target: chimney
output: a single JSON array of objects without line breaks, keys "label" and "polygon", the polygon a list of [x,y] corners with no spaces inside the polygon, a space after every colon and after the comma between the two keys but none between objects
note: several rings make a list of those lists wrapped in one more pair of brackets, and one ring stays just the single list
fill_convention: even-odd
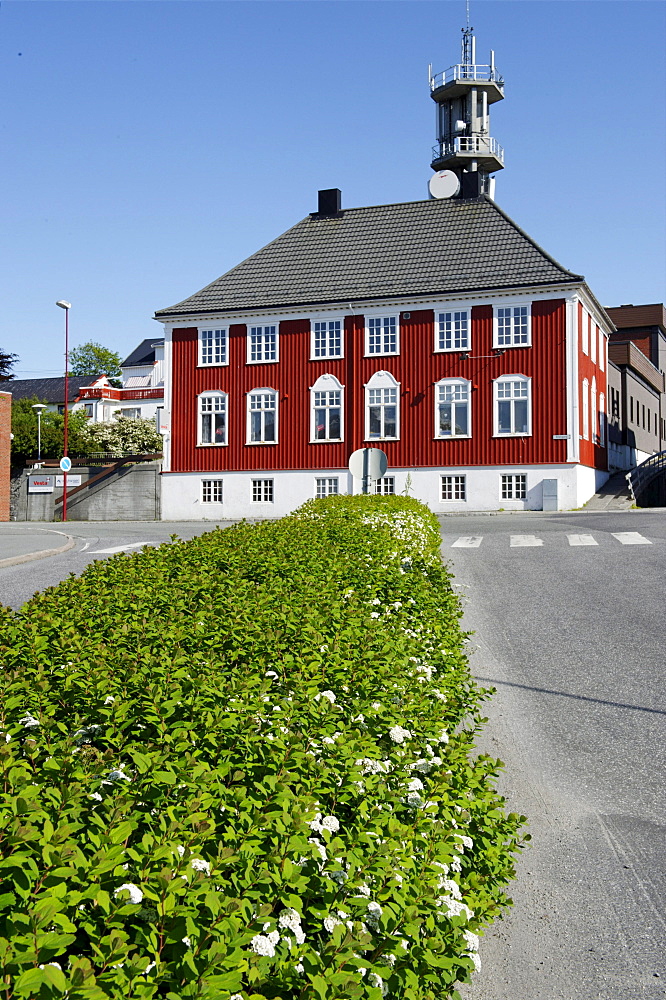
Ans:
[{"label": "chimney", "polygon": [[335,188],[333,189],[319,190],[318,195],[318,210],[317,215],[320,217],[333,217],[341,214],[341,193],[340,189]]}]

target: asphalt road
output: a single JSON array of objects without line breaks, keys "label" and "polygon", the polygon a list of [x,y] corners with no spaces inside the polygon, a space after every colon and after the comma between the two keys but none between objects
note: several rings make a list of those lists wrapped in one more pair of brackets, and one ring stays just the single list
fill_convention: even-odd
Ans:
[{"label": "asphalt road", "polygon": [[[507,764],[501,786],[511,809],[529,816],[532,845],[523,853],[511,892],[516,905],[481,942],[482,968],[473,985],[462,991],[466,1000],[652,1000],[666,996],[666,944],[664,864],[666,857],[665,735],[666,705],[664,700],[666,513],[633,511],[622,514],[580,514],[443,519],[443,556],[454,568],[456,585],[463,596],[466,628],[474,630],[472,664],[476,677],[498,691],[487,710],[489,721],[480,747]],[[452,546],[459,538],[483,538],[477,547]],[[523,537],[523,543],[511,545],[511,536]],[[525,544],[524,535],[543,544]]]},{"label": "asphalt road", "polygon": [[[484,685],[496,687],[481,748],[507,763],[501,786],[511,809],[529,815],[532,844],[522,855],[512,893],[516,906],[482,939],[482,968],[473,986],[462,989],[465,1000],[652,1000],[666,996],[664,878],[666,814],[665,763],[666,707],[664,699],[666,512],[633,511],[624,513],[510,514],[442,518],[443,557],[452,566],[465,609],[465,626],[473,632],[472,670]],[[83,570],[90,561],[178,537],[189,538],[211,529],[212,524],[144,522],[73,523],[65,525],[0,524],[0,602],[18,609],[33,593]],[[34,562],[2,567],[1,558],[37,548],[63,545],[63,529],[74,538],[71,550]]]}]

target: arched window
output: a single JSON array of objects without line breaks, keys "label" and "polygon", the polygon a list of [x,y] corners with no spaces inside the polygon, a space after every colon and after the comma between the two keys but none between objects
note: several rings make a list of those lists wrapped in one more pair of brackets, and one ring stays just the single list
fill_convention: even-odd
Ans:
[{"label": "arched window", "polygon": [[310,389],[310,441],[315,442],[338,442],[343,440],[343,408],[344,388],[336,377],[331,374],[322,374]]},{"label": "arched window", "polygon": [[435,386],[435,438],[471,437],[471,383],[464,379],[441,379]]},{"label": "arched window", "polygon": [[252,444],[268,443],[273,444],[278,442],[278,395],[276,391],[270,388],[261,388],[250,391],[247,397],[247,443]]},{"label": "arched window", "polygon": [[531,378],[520,374],[511,374],[502,376],[494,381],[494,436],[531,436]]},{"label": "arched window", "polygon": [[366,400],[365,436],[366,440],[397,440],[399,436],[399,393],[400,385],[390,372],[380,371],[374,374],[365,386]]},{"label": "arched window", "polygon": [[198,445],[225,445],[227,441],[227,394],[220,391],[201,393],[198,398]]}]

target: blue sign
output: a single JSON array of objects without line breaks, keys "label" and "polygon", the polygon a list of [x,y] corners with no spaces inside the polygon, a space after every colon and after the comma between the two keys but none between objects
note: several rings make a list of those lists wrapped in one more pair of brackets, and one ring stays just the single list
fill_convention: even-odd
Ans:
[{"label": "blue sign", "polygon": [[66,456],[61,458],[59,465],[60,468],[63,473],[66,473],[70,471],[72,467],[72,460]]}]

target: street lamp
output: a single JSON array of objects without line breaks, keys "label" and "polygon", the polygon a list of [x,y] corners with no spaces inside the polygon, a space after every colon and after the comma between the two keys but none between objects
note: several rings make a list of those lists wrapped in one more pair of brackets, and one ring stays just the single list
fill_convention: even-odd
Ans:
[{"label": "street lamp", "polygon": [[[65,310],[65,397],[64,420],[64,430],[63,457],[67,457],[68,453],[68,320],[71,303],[64,300],[57,300],[56,305]],[[66,522],[67,516],[67,472],[63,470],[63,503],[62,520]]]},{"label": "street lamp", "polygon": [[33,404],[32,407],[35,411],[37,415],[38,427],[38,462],[42,461],[41,460],[41,415],[43,411],[46,407],[46,404],[39,403],[37,404]]}]

